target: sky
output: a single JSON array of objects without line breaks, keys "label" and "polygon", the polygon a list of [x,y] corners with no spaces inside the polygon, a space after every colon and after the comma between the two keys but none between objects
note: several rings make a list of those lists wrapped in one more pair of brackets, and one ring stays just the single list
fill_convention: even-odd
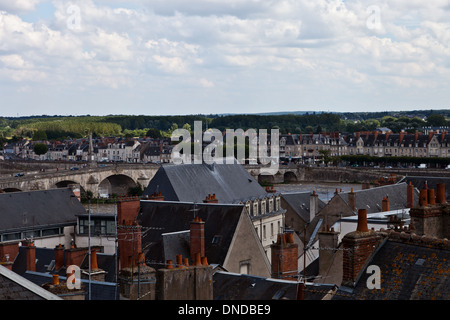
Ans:
[{"label": "sky", "polygon": [[103,115],[116,114],[139,115],[164,115],[250,113],[294,111],[357,112],[450,109],[450,0],[374,0],[370,1],[344,0],[99,0],[46,1],[42,0],[0,0],[0,116],[59,115]]}]

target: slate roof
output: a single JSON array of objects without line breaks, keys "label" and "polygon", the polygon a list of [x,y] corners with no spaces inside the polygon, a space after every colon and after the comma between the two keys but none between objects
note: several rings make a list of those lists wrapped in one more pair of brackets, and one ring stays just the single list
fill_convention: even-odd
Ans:
[{"label": "slate roof", "polygon": [[242,274],[218,271],[213,274],[213,288],[214,300],[278,300],[282,299],[295,300],[297,299],[297,291],[298,283],[294,281],[288,281]]},{"label": "slate roof", "polygon": [[[305,221],[309,221],[310,215],[310,198],[311,192],[290,192],[288,193],[282,193],[281,196],[296,213]],[[318,201],[319,207],[319,211],[327,204],[319,199]]]},{"label": "slate roof", "polygon": [[244,201],[253,198],[263,197],[267,195],[266,191],[258,183],[240,164],[219,164],[209,165],[204,163],[202,164],[169,164],[161,166],[156,173],[142,195],[150,195],[156,192],[161,192],[165,200],[172,201],[181,201],[201,203],[209,194],[216,194],[219,203],[237,203],[241,200]]},{"label": "slate roof", "polygon": [[[156,269],[163,267],[160,263],[162,263],[171,258],[175,261],[173,257],[165,257],[165,254],[174,254],[178,248],[184,248],[184,252],[175,253],[188,257],[189,249],[188,236],[180,237],[174,242],[163,242],[163,234],[176,232],[190,230],[190,223],[194,217],[194,213],[205,222],[205,254],[208,258],[208,263],[213,264],[224,264],[224,260],[229,249],[239,220],[244,211],[244,205],[195,204],[195,212],[193,203],[141,200],[141,211],[138,216],[138,220],[143,229],[142,245],[146,255],[146,259],[157,262],[150,266]],[[219,241],[212,243],[214,236]],[[168,249],[168,246],[173,246],[173,249]]]},{"label": "slate roof", "polygon": [[32,191],[8,193],[4,193],[0,194],[0,232],[31,229],[34,227],[38,227],[77,224],[76,214],[84,213],[87,211],[73,193],[70,188],[60,188],[38,191]]},{"label": "slate roof", "polygon": [[61,298],[42,288],[29,280],[6,268],[0,265],[0,300],[61,300]]},{"label": "slate roof", "polygon": [[[363,270],[355,288],[349,288],[341,287],[335,297],[337,299],[396,300],[450,300],[450,247],[430,244],[424,245],[410,239],[402,240],[392,239],[390,235],[389,237],[375,253],[367,264],[366,268]],[[366,271],[368,265],[374,265],[379,266],[381,273],[381,289],[367,289],[367,279],[374,273]]]},{"label": "slate roof", "polygon": [[[19,253],[14,261],[12,270],[19,275],[20,275],[38,285],[51,282],[53,274],[58,274],[61,280],[66,280],[66,268],[63,267],[55,273],[54,266],[55,253],[53,248],[36,247],[36,272],[26,271],[26,247],[21,247],[19,247]],[[109,300],[114,298],[116,275],[115,260],[115,256],[113,255],[101,253],[97,253],[97,263],[98,267],[106,272],[105,277],[105,281],[93,281],[92,292],[91,298],[95,300]],[[88,269],[88,255],[86,255],[80,267],[83,270]],[[88,292],[86,289],[86,297],[88,296]]]},{"label": "slate roof", "polygon": [[[403,182],[397,184],[389,185],[354,191],[356,195],[356,209],[366,209],[368,213],[382,212],[382,201],[384,197],[389,196],[390,210],[402,209],[407,207],[407,184]],[[348,205],[348,193],[338,193],[338,194]],[[417,205],[419,197],[419,192],[416,188],[414,200]]]},{"label": "slate roof", "polygon": [[[216,271],[213,276],[213,286],[214,300],[297,300],[298,296],[299,283],[295,281],[291,281],[240,274],[221,271]],[[326,294],[337,289],[335,285],[306,283],[304,295],[304,300],[322,300]]]}]

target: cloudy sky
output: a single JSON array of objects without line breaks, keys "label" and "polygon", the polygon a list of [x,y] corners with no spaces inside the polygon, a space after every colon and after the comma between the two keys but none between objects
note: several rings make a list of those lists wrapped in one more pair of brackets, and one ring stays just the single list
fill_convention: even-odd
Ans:
[{"label": "cloudy sky", "polygon": [[49,115],[164,114],[253,113],[283,111],[369,111],[439,109],[450,108],[450,0],[346,0],[128,0],[89,0],[57,1],[33,0],[0,0],[0,116]]}]

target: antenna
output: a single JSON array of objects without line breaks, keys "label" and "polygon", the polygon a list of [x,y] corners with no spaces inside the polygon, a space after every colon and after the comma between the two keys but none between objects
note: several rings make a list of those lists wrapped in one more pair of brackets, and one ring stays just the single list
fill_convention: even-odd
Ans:
[{"label": "antenna", "polygon": [[194,202],[194,206],[193,209],[192,209],[188,211],[194,212],[194,220],[196,217],[196,212],[200,210],[200,209],[197,208],[197,204],[198,203]]}]

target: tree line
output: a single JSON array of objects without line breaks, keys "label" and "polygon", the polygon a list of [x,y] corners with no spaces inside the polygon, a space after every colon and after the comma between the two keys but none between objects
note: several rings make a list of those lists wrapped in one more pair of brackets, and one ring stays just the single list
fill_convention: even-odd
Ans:
[{"label": "tree line", "polygon": [[133,137],[151,136],[156,138],[161,137],[170,137],[171,132],[178,128],[185,128],[191,132],[195,121],[201,121],[203,130],[207,128],[215,128],[223,132],[227,129],[268,129],[278,129],[281,134],[333,132],[350,133],[361,131],[372,131],[380,127],[386,127],[395,132],[403,131],[414,132],[423,127],[450,126],[448,118],[450,114],[449,110],[435,111],[429,110],[391,113],[387,112],[367,113],[324,113],[308,112],[304,114],[279,114],[263,115],[251,114],[221,115],[217,114],[205,115],[156,116],[140,115],[74,116],[43,116],[16,118],[0,118],[0,142],[13,141],[22,138],[28,138],[36,140],[58,140],[62,139],[86,137],[90,131],[96,137],[114,136]]}]

